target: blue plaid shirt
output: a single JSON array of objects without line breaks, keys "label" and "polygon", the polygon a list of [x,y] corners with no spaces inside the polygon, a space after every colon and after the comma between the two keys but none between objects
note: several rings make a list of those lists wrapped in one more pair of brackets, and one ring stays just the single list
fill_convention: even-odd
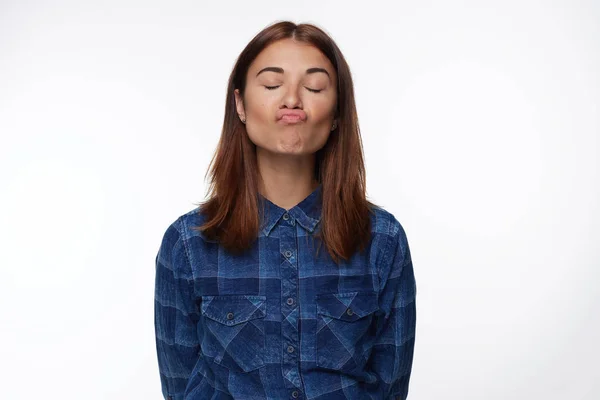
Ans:
[{"label": "blue plaid shirt", "polygon": [[202,225],[203,219],[197,208],[182,215],[167,228],[156,258],[154,317],[157,355],[163,397],[174,400],[219,400],[300,399],[323,400],[348,399],[406,399],[413,358],[416,316],[416,285],[408,242],[404,229],[394,216],[381,208],[375,208],[371,218],[373,235],[369,247],[336,266],[322,244],[317,255],[313,234],[318,230],[321,213],[321,185],[291,210],[285,210],[259,195],[267,210],[261,217],[260,235],[251,250],[243,255],[233,256],[216,243],[209,241],[190,227]]}]

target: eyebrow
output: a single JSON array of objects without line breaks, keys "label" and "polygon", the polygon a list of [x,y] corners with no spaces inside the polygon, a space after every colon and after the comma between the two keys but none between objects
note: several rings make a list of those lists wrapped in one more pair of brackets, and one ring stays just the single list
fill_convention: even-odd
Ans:
[{"label": "eyebrow", "polygon": [[[264,72],[269,71],[283,74],[284,72],[283,68],[277,67],[266,67],[262,69],[255,75],[257,76]],[[314,67],[306,70],[306,74],[311,74],[320,72],[325,73],[330,79],[330,76],[327,70],[323,68],[318,67]]]}]

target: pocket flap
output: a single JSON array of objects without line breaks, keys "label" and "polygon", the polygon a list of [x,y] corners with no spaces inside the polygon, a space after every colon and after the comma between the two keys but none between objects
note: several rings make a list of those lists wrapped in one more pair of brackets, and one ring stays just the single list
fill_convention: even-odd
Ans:
[{"label": "pocket flap", "polygon": [[362,318],[378,309],[378,304],[377,293],[373,291],[371,292],[355,292],[341,293],[321,294],[316,296],[317,312],[320,314],[329,316],[340,320],[349,321],[353,321]]},{"label": "pocket flap", "polygon": [[230,326],[249,321],[258,318],[266,317],[266,296],[262,295],[222,295],[220,296],[202,296],[202,301],[201,310],[203,315],[222,324]]}]

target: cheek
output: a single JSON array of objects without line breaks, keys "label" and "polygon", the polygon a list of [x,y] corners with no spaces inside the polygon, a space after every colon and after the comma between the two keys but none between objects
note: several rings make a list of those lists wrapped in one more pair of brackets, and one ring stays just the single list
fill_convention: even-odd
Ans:
[{"label": "cheek", "polygon": [[247,107],[247,113],[250,117],[252,124],[264,124],[270,122],[273,118],[271,115],[270,107],[268,103],[264,101],[252,104]]},{"label": "cheek", "polygon": [[323,98],[315,104],[314,109],[318,111],[315,116],[320,120],[333,118],[336,112],[335,98],[331,99],[332,98]]},{"label": "cheek", "polygon": [[267,94],[261,92],[260,88],[253,88],[247,92],[245,108],[246,113],[253,123],[263,123],[268,121],[273,118],[270,116],[272,105]]}]

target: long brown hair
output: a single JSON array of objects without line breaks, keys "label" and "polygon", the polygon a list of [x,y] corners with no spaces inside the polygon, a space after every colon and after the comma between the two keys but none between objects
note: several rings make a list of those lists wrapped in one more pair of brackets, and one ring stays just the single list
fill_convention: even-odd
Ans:
[{"label": "long brown hair", "polygon": [[291,38],[318,48],[330,61],[338,73],[336,117],[339,125],[330,135],[327,142],[316,154],[315,179],[321,184],[322,204],[321,229],[315,235],[326,247],[332,259],[337,263],[339,258],[347,260],[358,249],[363,250],[369,242],[371,235],[370,213],[375,205],[366,199],[366,175],[352,79],[349,67],[339,48],[326,32],[311,24],[298,24],[288,21],[281,21],[266,27],[251,40],[238,57],[228,82],[224,120],[221,136],[207,172],[211,176],[208,201],[195,204],[200,206],[200,213],[206,217],[203,226],[192,228],[202,232],[206,238],[218,241],[226,250],[236,254],[248,249],[258,237],[259,225],[258,171],[255,146],[248,137],[244,124],[238,119],[234,94],[236,87],[244,96],[247,72],[252,62],[265,47],[279,40]]}]

